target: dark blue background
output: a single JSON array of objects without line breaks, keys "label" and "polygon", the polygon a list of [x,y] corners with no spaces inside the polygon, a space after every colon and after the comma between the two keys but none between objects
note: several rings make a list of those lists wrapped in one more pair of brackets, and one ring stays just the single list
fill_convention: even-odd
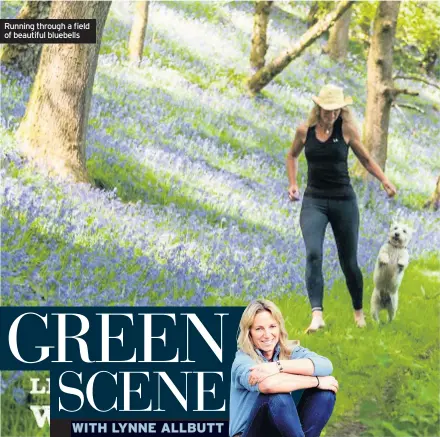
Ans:
[{"label": "dark blue background", "polygon": [[[91,307],[87,308],[47,307],[0,307],[0,353],[2,370],[49,370],[51,379],[51,418],[104,419],[195,419],[224,420],[229,418],[230,369],[236,350],[236,334],[244,307],[135,307]],[[193,372],[208,371],[223,372],[223,383],[217,375],[205,375],[205,390],[217,386],[215,399],[210,393],[204,393],[205,409],[219,409],[226,399],[226,412],[197,412],[197,378],[196,374],[188,374],[188,412],[184,409],[165,384],[161,380],[161,411],[141,412],[125,412],[112,410],[107,413],[101,413],[90,406],[86,399],[80,412],[72,413],[58,410],[59,398],[66,409],[77,409],[80,401],[76,396],[60,392],[59,377],[64,371],[82,372],[82,385],[77,377],[63,378],[65,384],[70,380],[70,386],[80,389],[85,395],[86,385],[92,374],[103,370],[113,373],[124,371],[136,371],[149,372],[150,382],[142,375],[133,375],[131,388],[136,390],[142,379],[142,401],[137,393],[131,394],[131,409],[147,408],[151,398],[153,410],[157,409],[158,379],[154,372],[166,372],[185,398],[185,375],[180,372]],[[220,362],[195,327],[189,322],[189,357],[194,363],[85,363],[81,360],[77,341],[68,339],[66,343],[67,357],[73,363],[56,363],[58,356],[58,319],[54,313],[72,313],[85,315],[90,323],[89,331],[82,337],[87,341],[90,360],[101,360],[101,317],[96,313],[133,313],[133,326],[127,317],[110,317],[110,335],[118,335],[124,327],[124,346],[117,339],[110,339],[110,359],[128,360],[136,347],[137,361],[143,360],[144,325],[141,313],[170,313],[176,315],[176,325],[168,316],[153,317],[153,336],[160,336],[166,328],[166,347],[158,338],[152,341],[153,348],[152,357],[156,361],[173,359],[179,347],[179,360],[186,360],[187,326],[185,313],[195,313],[220,346],[220,318],[216,313],[228,314],[223,317],[223,363]],[[118,374],[118,386],[110,375],[98,375],[94,388],[94,399],[99,409],[109,409],[118,395],[118,409],[123,409],[123,397],[122,374]],[[26,312],[48,315],[48,329],[45,329],[43,321],[34,316],[26,316],[20,323],[18,334],[19,351],[23,358],[29,361],[38,359],[41,351],[34,346],[54,346],[48,359],[39,364],[25,364],[15,358],[11,353],[8,340],[10,326],[17,317]],[[67,335],[78,334],[80,327],[79,318],[68,315]]]}]

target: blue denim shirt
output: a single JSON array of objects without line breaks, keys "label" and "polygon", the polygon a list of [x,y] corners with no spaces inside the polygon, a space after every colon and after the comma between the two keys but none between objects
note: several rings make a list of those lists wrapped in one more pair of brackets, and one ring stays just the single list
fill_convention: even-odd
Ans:
[{"label": "blue denim shirt", "polygon": [[[258,384],[254,385],[250,385],[248,380],[250,372],[250,368],[257,364],[251,357],[242,351],[238,350],[231,369],[230,410],[229,436],[233,436],[238,433],[243,432],[247,423],[252,408],[259,394]],[[297,359],[308,358],[314,363],[314,371],[313,376],[327,376],[331,374],[333,369],[330,360],[300,346],[296,346],[291,353],[290,359]],[[272,361],[279,360],[280,348],[277,344]],[[302,394],[303,390],[293,392],[294,399],[298,402]],[[263,362],[270,362],[263,355],[260,350],[256,350],[257,354],[263,359]]]}]

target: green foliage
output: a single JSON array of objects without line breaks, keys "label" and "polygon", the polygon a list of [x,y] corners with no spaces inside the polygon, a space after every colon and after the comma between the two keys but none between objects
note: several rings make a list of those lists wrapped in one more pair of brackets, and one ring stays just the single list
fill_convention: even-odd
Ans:
[{"label": "green foliage", "polygon": [[[30,371],[24,373],[22,377],[10,384],[6,390],[1,396],[1,419],[0,435],[4,437],[11,437],[26,436],[41,437],[49,435],[49,426],[47,422],[43,428],[38,427],[30,406],[49,405],[49,394],[30,395],[31,387],[31,378],[40,378],[41,384],[49,377],[48,372],[40,372]],[[26,396],[19,404],[14,398],[14,389],[23,389]],[[3,371],[1,373],[2,379],[7,381],[13,372]],[[40,384],[39,388],[43,387]]]},{"label": "green foliage", "polygon": [[214,24],[218,24],[223,22],[227,17],[220,6],[226,2],[212,1],[207,2],[193,1],[171,1],[167,3],[167,7],[174,8],[184,13],[193,18],[201,19],[206,20]]},{"label": "green foliage", "polygon": [[[356,4],[352,6],[353,10],[350,26],[350,53],[361,56],[366,60],[368,52],[370,38],[370,34],[378,2],[369,0],[369,1],[356,2]],[[365,70],[365,64],[361,67]]]},{"label": "green foliage", "polygon": [[440,2],[404,1],[401,5],[396,37],[397,39],[397,46],[401,56],[398,59],[398,63],[397,67],[404,71],[408,63],[418,65],[427,55],[429,51],[439,52],[440,48]]},{"label": "green foliage", "polygon": [[7,1],[1,1],[0,4],[0,17],[2,18],[6,18],[15,17],[22,6],[23,5],[23,1],[17,0],[9,0]]},{"label": "green foliage", "polygon": [[324,1],[314,1],[309,3],[309,9],[307,13],[307,17],[306,19],[309,25],[313,25],[327,14],[331,10],[334,5],[334,2]]},{"label": "green foliage", "polygon": [[[440,48],[440,4],[437,0],[433,2],[419,1],[403,1],[400,8],[396,33],[396,41],[394,47],[394,70],[400,70],[406,73],[418,71],[420,65],[429,52],[439,52]],[[378,3],[370,0],[355,3],[350,31],[351,35],[351,52],[363,55],[366,59],[372,27]]]}]

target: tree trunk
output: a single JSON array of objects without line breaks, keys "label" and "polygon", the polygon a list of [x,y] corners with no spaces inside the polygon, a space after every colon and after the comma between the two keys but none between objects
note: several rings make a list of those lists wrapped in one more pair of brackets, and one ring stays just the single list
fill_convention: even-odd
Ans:
[{"label": "tree trunk", "polygon": [[[400,2],[396,1],[381,1],[378,5],[373,26],[373,31],[367,64],[367,103],[365,116],[363,142],[372,157],[384,171],[385,170],[387,155],[387,141],[391,106],[397,93],[393,86],[392,71],[393,47]],[[364,168],[358,164],[356,172],[364,177],[370,177]]]},{"label": "tree trunk", "polygon": [[319,9],[319,1],[312,1],[311,4],[308,14],[306,19],[307,25],[309,28],[313,26],[318,20],[317,16]]},{"label": "tree trunk", "polygon": [[55,174],[67,179],[78,181],[89,181],[85,164],[85,137],[94,79],[103,29],[111,2],[91,1],[55,1],[51,7],[50,19],[97,19],[96,44],[48,44],[43,47],[40,63],[25,115],[17,131],[17,136],[21,149],[26,156]]},{"label": "tree trunk", "polygon": [[[34,76],[37,70],[40,58],[42,45],[40,44],[16,44],[12,43],[3,46],[0,53],[0,63],[20,71],[23,74],[29,76]],[[51,1],[26,1],[15,19],[44,19],[48,18],[51,4]]]},{"label": "tree trunk", "polygon": [[330,30],[330,34],[327,46],[325,51],[329,53],[329,56],[333,59],[337,60],[341,60],[345,59],[348,51],[349,37],[349,30],[352,12],[351,8],[346,11]]},{"label": "tree trunk", "polygon": [[247,83],[249,91],[253,94],[260,92],[272,79],[280,73],[297,57],[309,46],[335,23],[335,22],[354,2],[347,0],[342,0],[337,6],[335,10],[329,13],[312,27],[301,37],[299,41],[268,64],[257,72],[249,79]]},{"label": "tree trunk", "polygon": [[437,180],[436,187],[430,199],[425,203],[424,207],[427,208],[431,208],[435,211],[437,211],[440,207],[440,175]]},{"label": "tree trunk", "polygon": [[148,17],[149,1],[137,1],[135,7],[134,18],[130,35],[129,44],[129,57],[130,61],[136,64],[140,64],[142,57],[143,50],[146,30],[148,21]]},{"label": "tree trunk", "polygon": [[270,8],[273,2],[271,1],[255,1],[255,8],[254,21],[250,59],[251,68],[255,71],[257,71],[263,67],[265,63],[265,56],[268,48],[267,39],[267,30],[269,19]]}]

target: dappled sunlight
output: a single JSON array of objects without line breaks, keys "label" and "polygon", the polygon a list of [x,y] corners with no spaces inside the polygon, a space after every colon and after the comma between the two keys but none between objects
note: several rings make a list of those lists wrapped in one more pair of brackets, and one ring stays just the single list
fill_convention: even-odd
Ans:
[{"label": "dappled sunlight", "polygon": [[132,21],[132,15],[134,8],[132,2],[122,1],[113,1],[110,11],[111,16],[115,17],[122,23],[126,25],[131,25]]},{"label": "dappled sunlight", "polygon": [[173,39],[178,42],[189,50],[194,51],[211,63],[223,63],[224,66],[230,66],[231,62],[237,63],[233,66],[237,68],[241,59],[238,43],[227,39],[226,36],[232,29],[227,26],[220,23],[215,26],[207,22],[193,20],[178,12],[167,7],[166,3],[162,4],[154,3],[155,7],[152,11],[151,16],[151,26],[156,30],[160,31],[169,38]]},{"label": "dappled sunlight", "polygon": [[[273,176],[273,168],[280,169],[277,159],[262,155],[262,148],[266,149],[270,155],[279,156],[284,159],[285,150],[292,136],[277,131],[278,125],[283,123],[282,117],[273,110],[266,108],[269,121],[266,126],[259,123],[256,108],[249,98],[241,98],[235,105],[231,105],[231,101],[212,91],[204,92],[195,86],[169,87],[167,83],[162,87],[163,82],[154,79],[150,84],[161,88],[147,88],[139,92],[131,84],[129,69],[124,70],[115,78],[130,85],[130,93],[125,92],[125,106],[113,105],[119,113],[124,112],[124,116],[115,120],[107,126],[113,130],[119,125],[125,132],[124,138],[132,137],[138,141],[139,127],[153,128],[157,133],[148,132],[150,143],[152,134],[160,142],[152,141],[158,147],[165,142],[166,147],[179,148],[185,154],[195,159],[203,157],[218,167],[220,159],[223,167],[225,162],[230,164],[223,168],[230,170],[234,167],[242,170],[247,167],[260,179]],[[96,92],[113,93],[115,79],[111,73],[112,79],[103,89],[104,81],[95,87]],[[145,112],[143,105],[144,100],[149,102],[149,110]],[[280,148],[277,139],[281,133],[284,137]],[[263,168],[273,159],[268,173]],[[170,132],[173,132],[174,140],[170,142]],[[273,150],[269,147],[272,142],[277,149]],[[157,135],[163,131],[162,139]],[[144,98],[139,100],[140,92]],[[113,94],[107,94],[110,99]],[[148,75],[144,71],[144,78]],[[92,107],[92,120],[94,116]],[[223,144],[218,144],[220,139]],[[242,114],[248,117],[242,118]],[[219,131],[221,136],[217,138]]]}]

